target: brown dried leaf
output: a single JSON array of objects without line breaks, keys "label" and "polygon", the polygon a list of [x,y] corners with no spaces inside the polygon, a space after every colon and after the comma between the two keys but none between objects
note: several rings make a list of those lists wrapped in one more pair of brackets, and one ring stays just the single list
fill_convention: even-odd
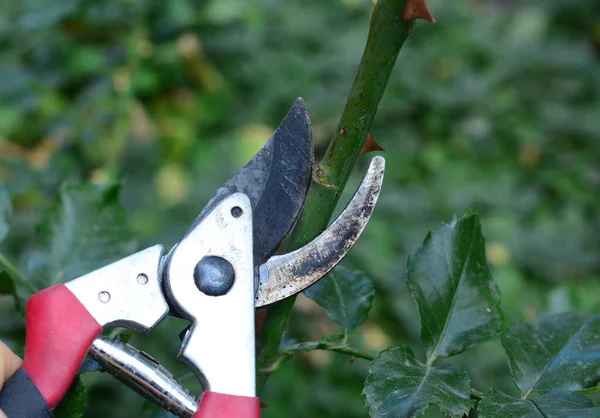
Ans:
[{"label": "brown dried leaf", "polygon": [[370,132],[369,132],[366,139],[365,143],[361,151],[360,155],[362,155],[372,151],[382,151],[386,152],[386,150],[376,142]]},{"label": "brown dried leaf", "polygon": [[420,18],[428,21],[435,24],[435,19],[431,13],[428,5],[427,0],[407,0],[404,11],[404,16],[403,14],[404,21],[408,21]]}]

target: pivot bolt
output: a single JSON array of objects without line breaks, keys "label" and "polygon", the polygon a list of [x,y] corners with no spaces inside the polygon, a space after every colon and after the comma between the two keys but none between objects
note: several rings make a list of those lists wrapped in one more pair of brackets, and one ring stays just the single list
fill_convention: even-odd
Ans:
[{"label": "pivot bolt", "polygon": [[194,274],[195,283],[198,289],[208,296],[222,296],[229,292],[235,280],[235,273],[232,264],[223,258],[216,256],[207,256],[200,260],[195,267]]}]

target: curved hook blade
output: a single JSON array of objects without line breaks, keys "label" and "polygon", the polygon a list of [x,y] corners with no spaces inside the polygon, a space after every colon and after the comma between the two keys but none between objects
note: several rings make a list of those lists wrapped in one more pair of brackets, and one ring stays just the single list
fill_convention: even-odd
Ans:
[{"label": "curved hook blade", "polygon": [[384,175],[385,161],[383,157],[378,156],[373,158],[367,172],[354,196],[346,208],[334,222],[321,234],[307,245],[295,251],[282,255],[273,257],[260,267],[259,271],[260,281],[259,288],[254,306],[259,307],[273,303],[298,293],[314,283],[334,268],[351,249],[366,226],[375,207],[381,188]]}]

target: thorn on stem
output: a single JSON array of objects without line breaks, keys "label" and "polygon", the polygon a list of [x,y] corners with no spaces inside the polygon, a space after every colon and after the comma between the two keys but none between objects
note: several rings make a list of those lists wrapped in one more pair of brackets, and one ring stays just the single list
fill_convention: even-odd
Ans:
[{"label": "thorn on stem", "polygon": [[367,137],[362,149],[360,155],[373,151],[386,151],[382,146],[377,143],[373,137],[370,132],[367,135]]},{"label": "thorn on stem", "polygon": [[407,0],[406,3],[403,16],[404,21],[408,21],[421,18],[435,24],[435,19],[431,13],[428,5],[427,0]]}]

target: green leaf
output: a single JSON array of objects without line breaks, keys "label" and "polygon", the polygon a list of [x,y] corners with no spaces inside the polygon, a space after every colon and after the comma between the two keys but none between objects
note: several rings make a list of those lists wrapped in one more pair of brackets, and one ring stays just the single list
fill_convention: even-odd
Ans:
[{"label": "green leaf", "polygon": [[9,229],[9,224],[12,213],[12,209],[10,201],[10,196],[4,184],[0,180],[0,242],[4,239]]},{"label": "green leaf", "polygon": [[372,302],[374,294],[374,287],[372,282],[363,272],[356,270],[350,270],[338,265],[336,269],[304,291],[305,295],[324,308],[326,313],[343,331],[346,336],[358,328],[367,318]]},{"label": "green leaf", "polygon": [[559,391],[550,392],[540,397],[533,399],[522,399],[514,398],[501,392],[496,390],[492,390],[483,397],[478,406],[479,418],[562,418],[566,417],[593,418],[600,416],[600,407],[595,407],[592,401],[584,395],[575,392]]},{"label": "green leaf", "polygon": [[126,343],[128,343],[130,339],[131,339],[133,335],[133,331],[132,331],[125,329],[120,331],[115,337],[116,340],[119,341]]},{"label": "green leaf", "polygon": [[533,394],[559,389],[570,390],[580,390],[595,385],[600,379],[600,316],[589,317],[573,313],[564,313],[547,317],[532,323],[521,323],[511,328],[502,338],[502,344],[509,358],[509,364],[516,384],[520,389],[522,397],[526,398]]},{"label": "green leaf", "polygon": [[61,402],[54,411],[55,418],[83,418],[85,408],[87,391],[83,383],[78,376],[73,382],[62,401]]},{"label": "green leaf", "polygon": [[461,352],[472,346],[497,336],[503,330],[503,317],[500,307],[500,296],[487,265],[484,240],[478,216],[474,213],[453,220],[450,224],[443,223],[435,230],[429,233],[421,247],[418,248],[409,260],[406,275],[407,286],[418,307],[421,318],[421,338],[427,350],[428,364],[432,364],[437,357],[447,357]]},{"label": "green leaf", "polygon": [[515,398],[496,390],[491,390],[479,402],[477,410],[480,418],[545,418],[532,401]]},{"label": "green leaf", "polygon": [[566,417],[579,418],[596,418],[600,416],[600,407],[595,407],[592,401],[584,395],[575,392],[561,391],[553,391],[532,400],[543,414],[547,418],[562,418]]},{"label": "green leaf", "polygon": [[60,190],[60,202],[56,210],[51,213],[38,229],[37,242],[30,258],[26,275],[40,289],[60,282],[64,282],[99,268],[135,251],[135,244],[131,239],[131,235],[127,226],[126,214],[118,201],[119,186],[115,185],[75,184],[64,184]]},{"label": "green leaf", "polygon": [[431,403],[437,405],[442,412],[452,417],[460,417],[468,413],[474,402],[470,398],[470,380],[468,374],[453,364],[448,364],[441,367],[433,367],[422,363],[417,360],[410,348],[403,346],[389,348],[379,353],[371,365],[363,392],[372,417],[393,417],[398,418],[419,416]]},{"label": "green leaf", "polygon": [[0,295],[11,295],[15,293],[14,281],[10,274],[4,269],[0,265]]},{"label": "green leaf", "polygon": [[27,299],[38,290],[31,282],[25,279],[21,272],[0,253],[0,294],[13,295],[17,310],[24,315]]}]

